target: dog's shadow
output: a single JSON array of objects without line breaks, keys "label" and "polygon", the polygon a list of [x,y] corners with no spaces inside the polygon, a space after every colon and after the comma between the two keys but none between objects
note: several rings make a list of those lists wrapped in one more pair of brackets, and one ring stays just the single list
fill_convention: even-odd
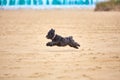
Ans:
[{"label": "dog's shadow", "polygon": [[48,49],[44,51],[47,52],[64,52],[68,53],[73,52],[79,52],[79,50],[73,49],[56,49],[58,50],[54,49]]}]

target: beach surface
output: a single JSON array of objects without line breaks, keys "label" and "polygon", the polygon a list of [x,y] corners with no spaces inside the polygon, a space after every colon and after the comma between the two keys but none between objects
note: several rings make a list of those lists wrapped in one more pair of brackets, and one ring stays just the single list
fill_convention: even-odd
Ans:
[{"label": "beach surface", "polygon": [[[91,10],[87,11],[88,10],[0,10],[0,80],[120,80],[120,12],[95,12]],[[45,37],[50,28],[54,28],[56,30],[56,34],[58,34],[64,37],[69,36],[73,36],[73,39],[81,45],[80,49],[75,49],[68,46],[64,47],[58,47],[56,46],[52,47],[48,47],[47,48],[46,43],[50,41]]]}]

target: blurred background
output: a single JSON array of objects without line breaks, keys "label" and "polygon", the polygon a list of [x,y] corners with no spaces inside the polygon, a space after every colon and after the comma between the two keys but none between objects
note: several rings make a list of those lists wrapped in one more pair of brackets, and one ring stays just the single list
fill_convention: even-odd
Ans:
[{"label": "blurred background", "polygon": [[95,7],[96,3],[106,1],[108,0],[0,0],[0,5],[1,7],[0,8],[9,9],[7,8],[11,9],[12,7],[12,9],[21,8],[32,8],[37,9],[35,8],[40,9],[49,8],[47,9],[52,8],[78,8],[82,7],[83,8],[88,7],[86,8]]}]

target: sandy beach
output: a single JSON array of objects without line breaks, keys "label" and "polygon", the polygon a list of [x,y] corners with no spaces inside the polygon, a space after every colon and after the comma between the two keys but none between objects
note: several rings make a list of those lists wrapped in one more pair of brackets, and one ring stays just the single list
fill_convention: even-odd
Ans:
[{"label": "sandy beach", "polygon": [[[88,10],[0,10],[0,80],[120,80],[120,12],[95,12],[91,10],[87,11]],[[63,37],[72,35],[75,41],[79,43],[82,46],[78,49],[75,49],[68,46],[64,47],[58,47],[56,46],[52,47],[48,47],[47,48],[46,43],[50,41],[45,37],[49,29],[51,29],[51,27],[55,29],[57,34],[62,35]]]}]

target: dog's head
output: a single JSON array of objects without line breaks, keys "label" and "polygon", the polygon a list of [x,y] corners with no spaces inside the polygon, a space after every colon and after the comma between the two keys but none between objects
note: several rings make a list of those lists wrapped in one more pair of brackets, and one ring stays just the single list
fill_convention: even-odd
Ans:
[{"label": "dog's head", "polygon": [[52,30],[49,30],[48,34],[46,36],[47,39],[52,39],[53,38],[55,34],[55,30],[54,29],[50,29]]}]

